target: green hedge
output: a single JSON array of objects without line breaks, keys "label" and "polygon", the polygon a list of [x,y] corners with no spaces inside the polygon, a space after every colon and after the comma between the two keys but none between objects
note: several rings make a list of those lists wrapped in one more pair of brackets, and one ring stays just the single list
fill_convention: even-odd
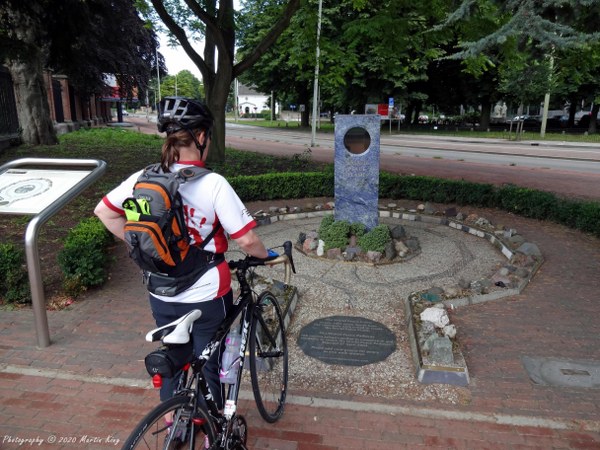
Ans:
[{"label": "green hedge", "polygon": [[11,243],[0,243],[0,297],[6,303],[30,303],[31,299],[26,264],[25,253],[23,249]]},{"label": "green hedge", "polygon": [[64,289],[71,295],[76,295],[86,290],[88,287],[101,285],[107,280],[108,247],[113,241],[113,236],[95,216],[82,221],[68,233],[63,249],[58,253],[58,261],[64,275]]},{"label": "green hedge", "polygon": [[[380,174],[379,194],[380,198],[407,199],[440,203],[453,203],[478,207],[499,208],[525,217],[553,221],[600,237],[600,203],[595,201],[586,201],[561,198],[551,193],[509,185],[500,187],[490,184],[469,182],[462,180],[448,180],[431,177],[398,175],[385,172]],[[287,199],[334,196],[334,172],[323,172],[321,173],[282,173],[257,176],[240,176],[229,180],[244,202],[262,200]]]}]

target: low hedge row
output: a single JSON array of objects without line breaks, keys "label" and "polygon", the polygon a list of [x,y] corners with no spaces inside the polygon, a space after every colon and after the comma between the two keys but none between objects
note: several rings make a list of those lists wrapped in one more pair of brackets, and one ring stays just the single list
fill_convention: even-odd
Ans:
[{"label": "low hedge row", "polygon": [[[423,176],[410,176],[385,173],[380,173],[379,194],[380,198],[407,199],[440,203],[452,203],[477,207],[497,208],[526,217],[558,223],[600,237],[600,203],[595,201],[586,201],[562,198],[547,192],[512,185],[502,186],[458,180],[449,180]],[[318,173],[291,173],[269,174],[257,176],[241,176],[233,178],[229,181],[244,201],[308,198],[313,197],[334,197],[334,172]]]}]

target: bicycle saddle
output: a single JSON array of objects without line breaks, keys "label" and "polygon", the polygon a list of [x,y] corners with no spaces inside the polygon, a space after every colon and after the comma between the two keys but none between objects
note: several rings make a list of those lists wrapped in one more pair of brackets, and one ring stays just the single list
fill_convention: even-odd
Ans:
[{"label": "bicycle saddle", "polygon": [[200,310],[194,310],[168,324],[152,330],[146,334],[146,341],[151,342],[162,340],[163,343],[168,344],[184,344],[189,342],[190,338],[190,334],[194,321],[198,319],[202,314]]}]

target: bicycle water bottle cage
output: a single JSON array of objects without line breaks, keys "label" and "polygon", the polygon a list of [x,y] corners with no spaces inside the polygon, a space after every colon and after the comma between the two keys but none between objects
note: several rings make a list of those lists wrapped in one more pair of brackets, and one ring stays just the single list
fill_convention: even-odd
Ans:
[{"label": "bicycle water bottle cage", "polygon": [[194,310],[168,324],[152,330],[146,334],[146,341],[151,342],[160,340],[166,344],[184,344],[190,342],[190,335],[194,321],[198,319],[202,314],[200,310]]}]

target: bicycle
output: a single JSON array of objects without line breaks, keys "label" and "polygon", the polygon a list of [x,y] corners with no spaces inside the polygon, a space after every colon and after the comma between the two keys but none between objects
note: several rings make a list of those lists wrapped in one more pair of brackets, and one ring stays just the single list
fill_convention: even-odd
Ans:
[{"label": "bicycle", "polygon": [[[200,355],[194,355],[190,338],[191,325],[201,314],[197,309],[170,324],[150,331],[145,338],[151,341],[161,341],[164,346],[146,356],[146,368],[152,376],[155,387],[159,387],[162,376],[172,376],[174,372],[182,370],[174,396],[158,405],[144,417],[124,443],[122,449],[155,449],[196,448],[196,443],[200,442],[205,446],[197,448],[246,450],[247,426],[244,416],[237,414],[237,403],[247,349],[252,390],[258,410],[263,419],[270,423],[276,422],[283,414],[287,391],[288,371],[288,354],[283,317],[277,298],[268,289],[258,294],[253,289],[254,267],[284,263],[285,269],[284,284],[289,285],[291,274],[295,272],[292,256],[292,242],[286,241],[283,245],[283,254],[273,258],[261,259],[248,256],[240,260],[228,262],[230,270],[236,275],[240,291],[232,311]],[[239,367],[236,383],[227,385],[224,413],[219,412],[210,392],[202,371],[203,366],[218,349],[232,325],[240,327],[242,339],[239,355]]]}]

